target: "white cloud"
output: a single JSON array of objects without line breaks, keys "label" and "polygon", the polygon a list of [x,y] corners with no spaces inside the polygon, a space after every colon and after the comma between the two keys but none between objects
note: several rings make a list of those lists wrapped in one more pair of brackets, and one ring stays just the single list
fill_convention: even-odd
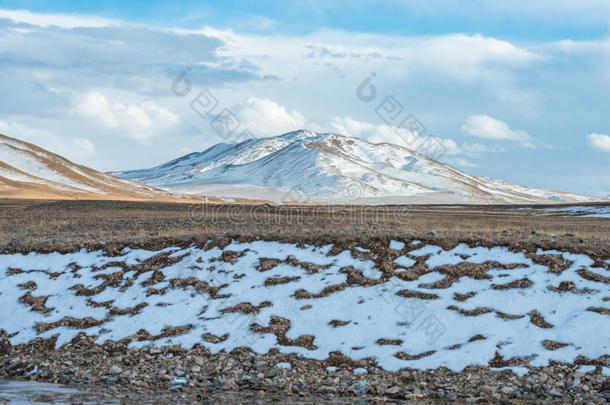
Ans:
[{"label": "white cloud", "polygon": [[16,138],[43,148],[77,162],[84,162],[83,158],[89,158],[96,155],[96,149],[93,143],[89,139],[82,137],[64,137],[56,135],[51,131],[30,126],[15,120],[0,120],[0,133],[10,137]]},{"label": "white cloud", "polygon": [[71,141],[72,150],[78,151],[80,156],[89,157],[95,155],[96,151],[94,144],[86,138],[78,137],[76,138],[72,138]]},{"label": "white cloud", "polygon": [[414,38],[409,41],[410,61],[428,69],[432,69],[449,73],[454,77],[464,80],[481,80],[481,74],[497,70],[503,70],[498,67],[498,63],[506,68],[512,66],[525,66],[543,58],[527,50],[519,48],[507,41],[479,35],[453,34],[427,38]]},{"label": "white cloud", "polygon": [[599,150],[606,152],[610,152],[610,136],[605,134],[592,133],[587,136],[587,139],[590,145]]},{"label": "white cloud", "polygon": [[63,28],[90,27],[103,27],[120,24],[121,22],[117,20],[84,15],[54,14],[34,13],[27,10],[16,10],[0,9],[0,19],[9,19],[13,21],[43,27],[55,26]]},{"label": "white cloud", "polygon": [[269,99],[254,97],[249,97],[245,102],[238,105],[232,109],[232,112],[241,120],[242,124],[256,136],[272,136],[281,134],[305,127],[305,119],[302,114],[295,110],[289,111],[283,106]]},{"label": "white cloud", "polygon": [[374,125],[367,122],[359,121],[347,116],[345,117],[333,117],[327,125],[318,125],[316,129],[322,132],[335,132],[342,135],[352,136],[362,138],[374,143],[388,142],[401,145],[402,141],[392,128],[386,125]]},{"label": "white cloud", "polygon": [[444,154],[449,155],[456,155],[462,153],[461,149],[454,140],[448,138],[432,137],[430,138],[432,138],[442,145],[445,151]]},{"label": "white cloud", "polygon": [[[376,125],[356,120],[348,116],[349,117],[333,117],[326,127],[322,127],[321,131],[332,131],[344,135],[362,138],[370,142],[377,143],[387,142],[401,146],[424,153],[428,152],[436,157],[439,155],[456,155],[461,153],[461,150],[454,140],[435,136],[425,136],[397,131],[395,127],[391,127],[383,124]],[[316,126],[320,129],[320,124]]]},{"label": "white cloud", "polygon": [[455,158],[450,161],[450,163],[451,163],[461,167],[470,168],[478,167],[478,164],[475,163],[467,159],[463,158]]},{"label": "white cloud", "polygon": [[401,134],[395,131],[395,128],[384,124],[377,125],[357,120],[348,116],[343,117],[333,117],[324,125],[319,124],[315,125],[316,130],[323,132],[334,132],[343,135],[361,138],[373,143],[390,143],[409,148],[417,136]]},{"label": "white cloud", "polygon": [[202,34],[220,39],[227,45],[218,52],[224,56],[245,59],[280,77],[291,78],[297,73],[310,76],[322,72],[327,74],[332,65],[342,72],[362,71],[362,64],[366,62],[367,69],[379,69],[387,77],[408,77],[434,74],[460,81],[493,81],[497,72],[506,72],[515,67],[524,67],[544,59],[542,55],[515,45],[507,41],[481,35],[457,34],[417,36],[398,36],[383,34],[358,33],[334,30],[323,30],[300,36],[238,34],[230,30],[220,30],[207,27],[199,30],[181,30],[180,32]]},{"label": "white cloud", "polygon": [[271,28],[276,25],[276,21],[265,16],[259,15],[252,15],[244,20],[240,25],[244,27],[244,28],[262,30],[266,30]]},{"label": "white cloud", "polygon": [[177,126],[180,122],[179,117],[165,108],[161,107],[150,101],[146,101],[140,104],[127,104],[109,101],[104,95],[96,91],[90,91],[83,96],[76,108],[76,112],[108,129],[124,134],[141,142],[145,142]]},{"label": "white cloud", "polygon": [[464,142],[461,148],[463,152],[471,156],[478,156],[482,153],[488,152],[489,150],[486,146],[480,143],[472,143]]},{"label": "white cloud", "polygon": [[462,132],[475,137],[498,140],[508,140],[521,142],[524,146],[533,148],[529,134],[522,130],[512,130],[506,122],[496,119],[486,115],[471,115],[461,127]]}]

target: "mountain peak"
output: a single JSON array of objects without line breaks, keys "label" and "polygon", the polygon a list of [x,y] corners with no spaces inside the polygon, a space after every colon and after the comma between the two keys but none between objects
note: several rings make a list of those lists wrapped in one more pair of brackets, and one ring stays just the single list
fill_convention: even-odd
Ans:
[{"label": "mountain peak", "polygon": [[307,129],[300,129],[295,131],[294,131],[284,134],[273,137],[272,138],[294,139],[304,139],[309,138],[316,137],[320,135],[321,134]]},{"label": "mountain peak", "polygon": [[318,202],[395,203],[487,204],[496,203],[531,203],[582,202],[595,201],[595,198],[567,193],[536,189],[472,175],[428,158],[401,146],[388,143],[374,144],[362,139],[333,133],[323,133],[300,129],[282,135],[249,140],[235,145],[218,144],[200,153],[192,153],[155,168],[115,173],[120,177],[136,180],[168,190],[212,195],[222,197],[264,198],[280,201],[295,200]]}]

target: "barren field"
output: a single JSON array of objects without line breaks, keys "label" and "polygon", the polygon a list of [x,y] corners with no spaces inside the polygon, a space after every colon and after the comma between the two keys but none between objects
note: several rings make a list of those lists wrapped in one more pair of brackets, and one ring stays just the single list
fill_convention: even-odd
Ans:
[{"label": "barren field", "polygon": [[[494,244],[532,243],[545,247],[561,247],[570,249],[607,251],[610,238],[610,219],[563,215],[559,213],[542,213],[551,206],[539,206],[530,210],[524,210],[514,206],[470,206],[462,208],[423,206],[370,207],[356,206],[291,206],[183,203],[172,204],[167,203],[110,201],[57,201],[0,199],[0,251],[60,250],[107,244],[151,245],[157,243],[204,241],[211,237],[231,235],[278,240],[342,240],[392,237],[437,239],[451,241],[479,240]],[[591,204],[592,207],[608,207],[608,205]]]},{"label": "barren field", "polygon": [[509,206],[463,207],[404,206],[370,207],[172,204],[101,201],[2,201],[0,207],[0,377],[111,387],[128,392],[170,391],[185,398],[209,398],[221,392],[256,392],[259,396],[297,395],[303,398],[359,397],[364,399],[423,400],[559,400],[603,402],[610,399],[610,219],[604,217],[607,206],[529,208]]}]

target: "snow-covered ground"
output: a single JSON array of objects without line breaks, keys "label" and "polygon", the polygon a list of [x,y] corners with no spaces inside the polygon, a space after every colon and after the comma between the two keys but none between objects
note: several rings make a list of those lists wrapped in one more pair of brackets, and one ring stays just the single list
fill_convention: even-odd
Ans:
[{"label": "snow-covered ground", "polygon": [[610,218],[610,204],[605,206],[574,206],[557,208],[553,208],[543,209],[542,211],[547,214],[558,215],[564,214],[566,216],[577,216],[599,218]]},{"label": "snow-covered ground", "polygon": [[317,133],[305,129],[273,137],[248,140],[238,144],[218,144],[200,153],[192,153],[154,168],[113,173],[118,176],[173,191],[201,193],[221,197],[265,198],[282,201],[316,201],[347,202],[363,204],[412,203],[463,204],[589,202],[597,198],[568,193],[537,189],[472,175],[436,161],[401,146],[387,143],[374,144],[358,138],[329,133]]},{"label": "snow-covered ground", "polygon": [[[384,369],[447,367],[457,371],[469,365],[488,365],[492,358],[519,359],[513,370],[522,374],[525,365],[541,366],[552,360],[571,362],[579,355],[594,358],[610,353],[610,260],[598,268],[588,255],[539,250],[536,257],[502,247],[469,247],[463,243],[448,251],[437,246],[409,241],[390,241],[383,254],[391,265],[382,272],[378,267],[379,253],[365,247],[338,248],[263,241],[243,242],[234,241],[224,248],[208,243],[206,247],[168,248],[157,251],[125,249],[116,258],[101,251],[40,254],[0,254],[0,328],[8,333],[13,344],[26,343],[37,337],[57,337],[57,346],[65,344],[82,331],[97,336],[98,343],[132,337],[132,346],[178,344],[188,348],[199,343],[214,352],[246,346],[261,354],[273,349],[314,359],[325,359],[336,350],[355,360],[373,356]],[[541,263],[541,257],[565,264],[558,270]]]}]

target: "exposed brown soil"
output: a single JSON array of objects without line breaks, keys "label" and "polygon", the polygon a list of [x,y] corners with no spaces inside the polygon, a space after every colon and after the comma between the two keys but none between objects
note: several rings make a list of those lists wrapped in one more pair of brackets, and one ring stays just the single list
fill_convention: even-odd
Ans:
[{"label": "exposed brown soil", "polygon": [[439,296],[435,294],[425,293],[419,291],[407,290],[401,290],[397,292],[397,295],[407,298],[417,298],[425,300],[432,300],[437,299],[440,297]]},{"label": "exposed brown soil", "polygon": [[580,276],[588,280],[597,282],[601,283],[610,284],[610,277],[605,277],[596,273],[583,269],[577,271]]},{"label": "exposed brown soil", "polygon": [[411,355],[407,353],[403,352],[400,352],[395,355],[398,358],[402,360],[417,360],[431,355],[435,353],[435,351],[430,351],[422,353],[415,355]]},{"label": "exposed brown soil", "polygon": [[456,301],[463,302],[475,296],[477,294],[474,292],[468,292],[470,293],[462,294],[458,293],[454,293],[454,298]]},{"label": "exposed brown soil", "polygon": [[520,319],[525,317],[524,315],[512,314],[507,314],[500,311],[496,311],[496,314],[499,318],[504,319],[512,320],[516,319]]},{"label": "exposed brown soil", "polygon": [[586,309],[589,311],[594,312],[606,315],[610,315],[610,309],[602,307],[590,307]]},{"label": "exposed brown soil", "polygon": [[50,323],[41,323],[37,324],[36,328],[38,333],[40,333],[62,326],[77,328],[83,329],[102,324],[105,321],[96,320],[90,317],[78,319],[71,317],[65,317],[60,320],[56,322]]},{"label": "exposed brown soil", "polygon": [[530,287],[532,284],[531,280],[527,279],[528,278],[524,278],[519,280],[515,280],[511,282],[503,284],[493,284],[492,287],[493,289],[502,290],[510,289],[521,288],[521,289]]},{"label": "exposed brown soil", "polygon": [[533,311],[528,314],[530,317],[530,322],[536,326],[542,328],[548,329],[549,328],[553,328],[553,325],[549,323],[536,311]]},{"label": "exposed brown soil", "polygon": [[293,277],[272,277],[265,280],[264,285],[267,286],[273,285],[286,284],[295,281],[297,281],[301,278],[297,276]]},{"label": "exposed brown soil", "polygon": [[36,312],[47,313],[54,309],[46,307],[46,302],[48,298],[47,296],[40,296],[36,297],[32,296],[29,291],[24,295],[19,298],[19,302],[23,303],[30,306],[31,310]]},{"label": "exposed brown soil", "polygon": [[272,315],[269,326],[265,327],[255,323],[251,327],[252,331],[259,333],[267,333],[274,334],[277,338],[278,344],[285,346],[298,346],[303,347],[309,350],[314,350],[318,348],[313,344],[314,336],[306,335],[300,336],[295,339],[290,339],[285,336],[290,327],[290,320]]},{"label": "exposed brown soil", "polygon": [[220,311],[223,313],[231,313],[235,312],[249,314],[258,314],[261,309],[268,307],[272,305],[270,301],[262,301],[259,305],[255,306],[250,303],[241,303],[237,305],[230,307],[224,308]]},{"label": "exposed brown soil", "polygon": [[257,266],[257,270],[263,272],[268,271],[272,269],[278,264],[281,262],[279,259],[265,258],[260,258],[259,261],[259,265]]},{"label": "exposed brown soil", "polygon": [[556,350],[563,347],[568,346],[568,344],[549,340],[543,340],[541,343],[544,348],[551,351]]},{"label": "exposed brown soil", "polygon": [[456,311],[465,316],[477,316],[488,313],[495,311],[491,308],[483,307],[478,307],[472,310],[465,310],[453,305],[447,307],[447,309],[453,310]]},{"label": "exposed brown soil", "polygon": [[400,339],[379,339],[375,342],[379,345],[394,345],[399,346],[403,344],[403,341]]}]

